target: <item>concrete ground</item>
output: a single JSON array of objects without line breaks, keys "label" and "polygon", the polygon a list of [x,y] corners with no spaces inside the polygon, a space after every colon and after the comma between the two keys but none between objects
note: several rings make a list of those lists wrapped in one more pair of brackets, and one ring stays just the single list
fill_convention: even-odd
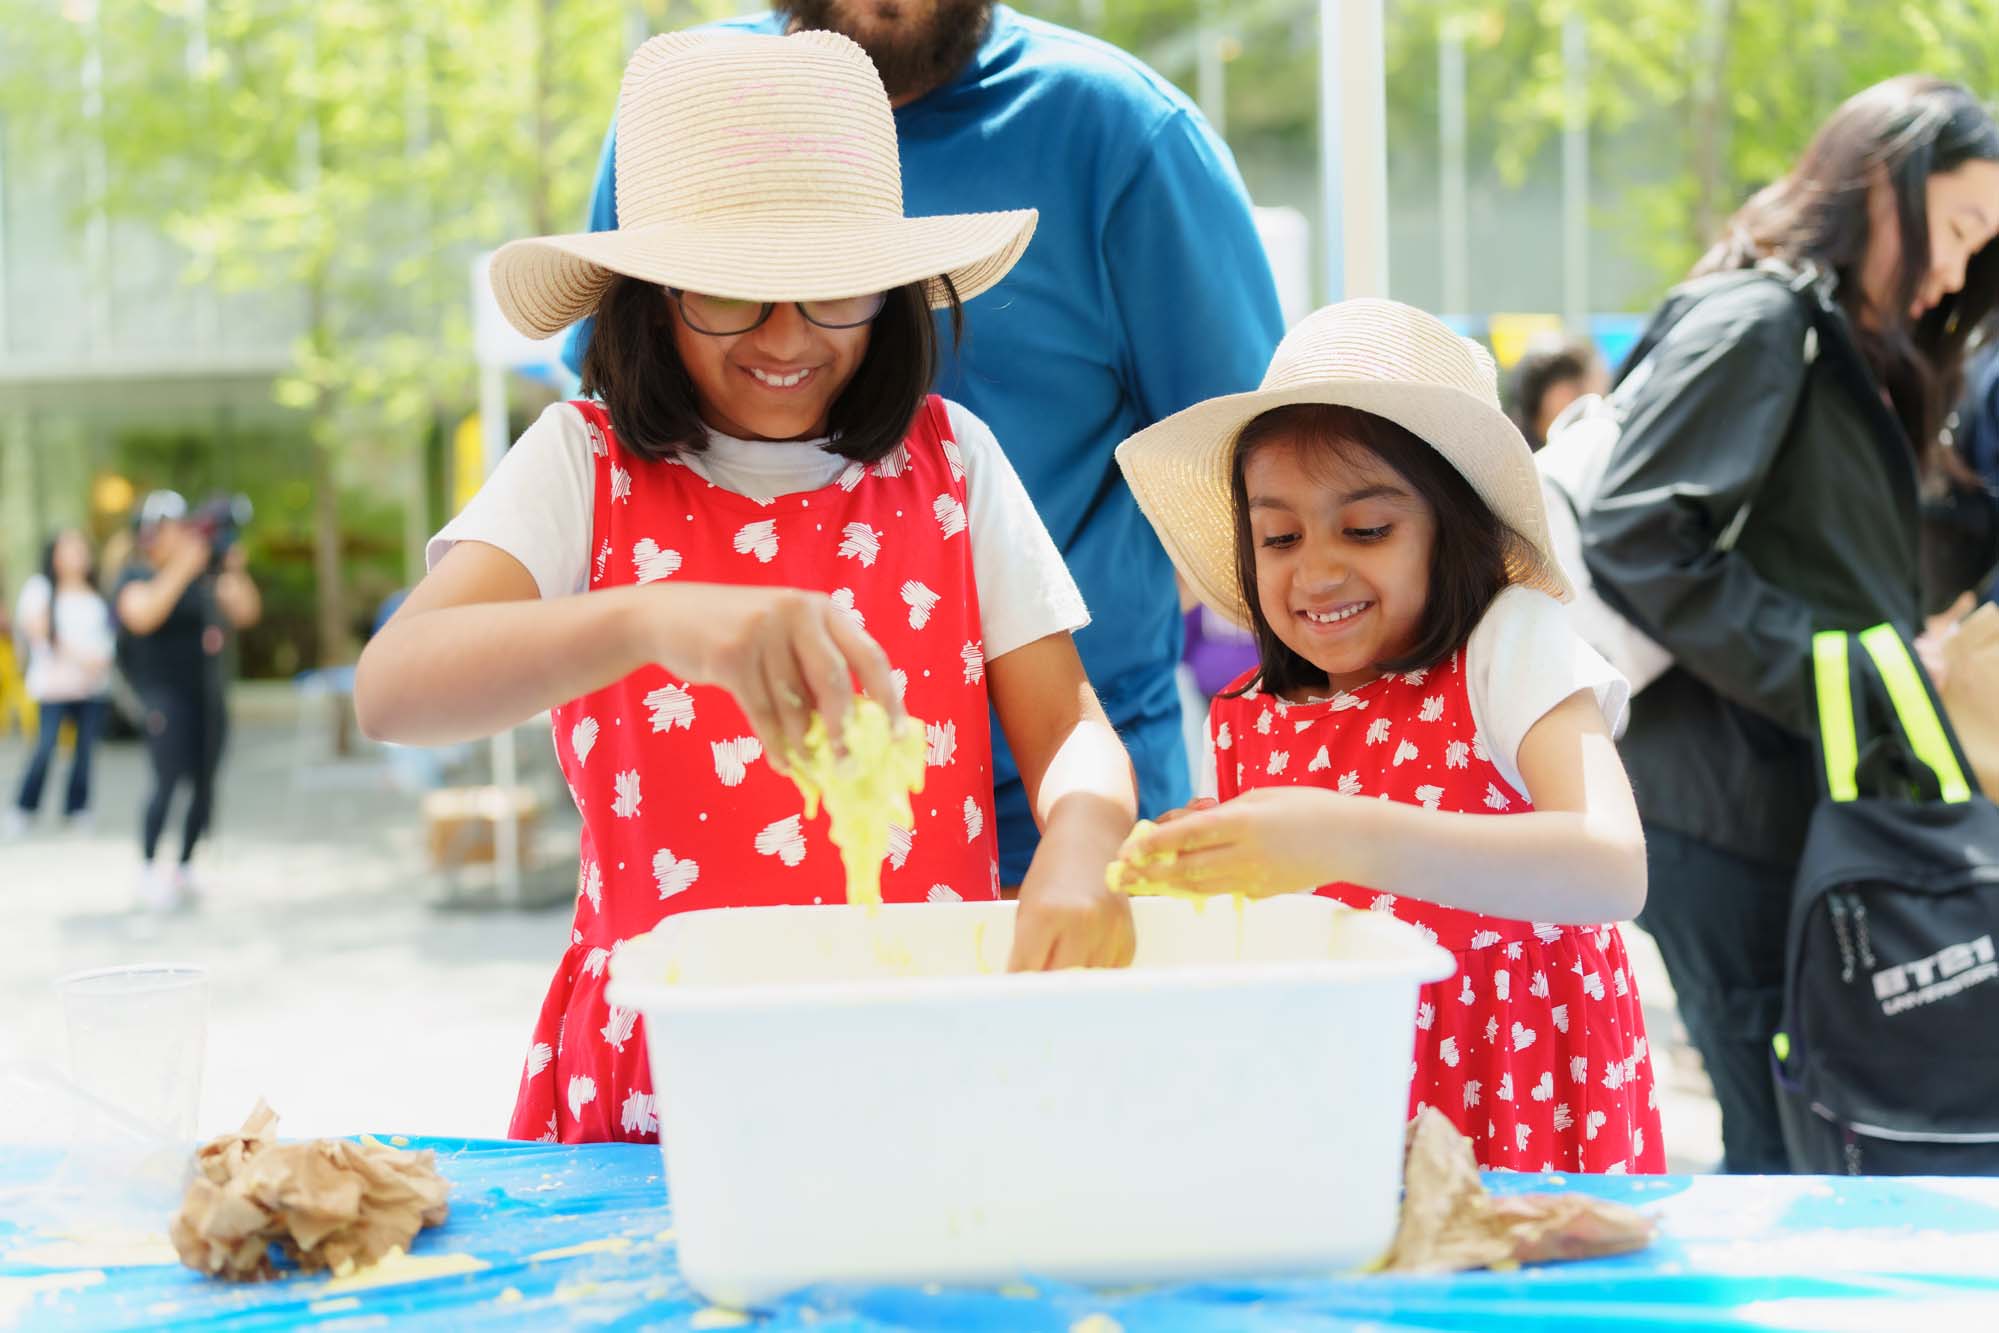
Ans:
[{"label": "concrete ground", "polygon": [[[48,814],[24,839],[0,844],[0,1062],[26,1057],[62,1064],[66,1045],[50,982],[72,970],[145,960],[190,961],[208,968],[212,991],[200,1129],[205,1135],[233,1127],[263,1095],[281,1115],[286,1134],[313,1135],[372,1130],[496,1136],[505,1133],[526,1040],[553,966],[568,941],[569,902],[536,910],[442,910],[431,905],[440,887],[427,872],[416,798],[396,789],[380,752],[333,758],[327,719],[314,710],[303,725],[287,687],[241,691],[234,735],[223,775],[217,834],[195,863],[205,899],[197,911],[161,917],[135,910],[138,811],[146,786],[144,755],[134,742],[100,750],[93,828],[64,830]],[[1626,930],[1646,1008],[1672,1170],[1708,1171],[1720,1157],[1719,1117],[1698,1062],[1679,1029],[1670,986],[1649,940],[1634,928]],[[567,814],[543,732],[519,732],[525,772]],[[26,755],[19,738],[0,739],[0,789],[9,803]],[[551,821],[547,844],[573,858],[572,819]]]}]

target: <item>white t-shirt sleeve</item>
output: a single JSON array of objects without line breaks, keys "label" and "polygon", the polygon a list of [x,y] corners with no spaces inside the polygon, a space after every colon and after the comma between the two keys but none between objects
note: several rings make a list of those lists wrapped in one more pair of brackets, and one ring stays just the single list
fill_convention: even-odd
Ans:
[{"label": "white t-shirt sleeve", "polygon": [[1493,765],[1514,789],[1532,800],[1520,775],[1517,760],[1520,744],[1538,721],[1577,691],[1590,689],[1613,737],[1622,735],[1628,716],[1629,686],[1626,679],[1576,633],[1562,604],[1538,590],[1515,586],[1500,593],[1472,633],[1466,648],[1467,690],[1476,725],[1486,741]]},{"label": "white t-shirt sleeve", "polygon": [[[52,602],[50,583],[44,575],[36,572],[25,580],[18,594],[14,617],[17,632],[25,639],[28,621],[38,621],[49,613]],[[43,632],[46,638],[46,626]]]},{"label": "white t-shirt sleeve", "polygon": [[946,400],[947,416],[965,469],[968,500],[968,520],[980,606],[984,653],[988,661],[1051,634],[1078,630],[1089,623],[1089,615],[1079,589],[1013,467],[989,427],[967,408]]},{"label": "white t-shirt sleeve", "polygon": [[550,405],[521,436],[465,508],[428,541],[425,567],[434,569],[451,547],[461,541],[481,541],[511,554],[532,574],[543,599],[585,592],[588,584],[595,479],[590,444],[582,414],[567,402]]}]

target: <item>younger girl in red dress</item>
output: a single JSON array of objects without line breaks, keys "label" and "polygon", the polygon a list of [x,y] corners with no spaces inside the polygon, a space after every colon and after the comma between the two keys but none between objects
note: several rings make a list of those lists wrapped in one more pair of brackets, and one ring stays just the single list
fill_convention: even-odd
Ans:
[{"label": "younger girl in red dress", "polygon": [[705,33],[656,37],[632,58],[618,112],[619,231],[514,242],[494,256],[494,290],[510,321],[539,337],[593,314],[582,399],[548,408],[472,502],[430,545],[431,571],[363,656],[355,704],[370,734],[424,744],[478,736],[552,708],[557,754],[584,823],[574,924],[526,1053],[511,1135],[567,1141],[653,1138],[660,1106],[636,1013],[607,1004],[604,981],[620,943],[689,908],[843,902],[846,876],[823,812],[811,819],[781,763],[819,713],[836,739],[857,682],[898,720],[926,724],[927,766],[911,829],[892,829],[880,887],[887,902],[989,900],[999,896],[988,707],[1015,752],[1044,833],[1020,891],[1011,965],[1019,969],[1128,963],[1133,945],[1129,907],[1103,887],[1104,870],[1134,818],[1129,762],[1090,689],[1070,636],[1088,617],[1056,549],[991,432],[968,411],[927,394],[937,354],[933,314],[999,282],[1029,239],[1033,212],[904,219],[890,103],[866,54],[842,36]]},{"label": "younger girl in red dress", "polygon": [[1562,604],[1573,592],[1550,552],[1540,491],[1526,441],[1500,410],[1490,357],[1427,314],[1390,301],[1356,300],[1329,307],[1304,320],[1279,347],[1260,391],[1201,403],[1127,440],[1117,455],[1137,497],[1187,581],[1208,605],[1254,631],[1261,662],[1213,702],[1209,724],[1217,795],[1133,838],[1131,855],[1174,854],[1146,873],[1194,891],[1268,893],[1311,891],[1414,923],[1456,956],[1457,974],[1421,993],[1411,1106],[1442,1109],[1476,1145],[1482,1165],[1525,1170],[1663,1171],[1665,1162],[1641,1007],[1616,922],[1636,915],[1646,892],[1641,828],[1614,742],[1629,695],[1626,683],[1570,630]]}]

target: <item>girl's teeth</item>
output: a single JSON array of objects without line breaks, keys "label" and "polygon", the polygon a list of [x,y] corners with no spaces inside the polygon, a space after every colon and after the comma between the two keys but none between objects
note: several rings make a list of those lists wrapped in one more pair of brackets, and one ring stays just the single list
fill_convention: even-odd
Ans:
[{"label": "girl's teeth", "polygon": [[1305,612],[1307,619],[1319,624],[1331,624],[1341,622],[1358,614],[1366,609],[1368,604],[1362,603],[1331,613],[1323,613]]},{"label": "girl's teeth", "polygon": [[788,375],[778,376],[752,367],[750,373],[761,382],[774,387],[789,388],[802,383],[812,372],[808,369],[799,370]]}]

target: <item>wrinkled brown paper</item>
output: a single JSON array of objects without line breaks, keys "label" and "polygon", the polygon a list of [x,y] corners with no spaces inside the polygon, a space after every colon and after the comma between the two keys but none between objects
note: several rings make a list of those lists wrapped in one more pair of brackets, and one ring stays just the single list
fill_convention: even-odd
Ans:
[{"label": "wrinkled brown paper", "polygon": [[215,1138],[196,1152],[194,1177],[169,1228],[172,1241],[185,1265],[207,1274],[235,1280],[262,1280],[280,1275],[272,1254],[273,1244],[302,1271],[330,1269],[343,1273],[375,1261],[393,1249],[407,1249],[420,1228],[441,1224],[447,1216],[449,1184],[436,1172],[432,1151],[405,1152],[366,1138],[358,1143],[336,1138],[279,1144],[274,1135],[277,1115],[261,1100],[239,1132]]},{"label": "wrinkled brown paper", "polygon": [[1405,1164],[1405,1195],[1398,1232],[1379,1271],[1403,1273],[1436,1273],[1615,1255],[1645,1248],[1657,1235],[1654,1223],[1633,1208],[1579,1194],[1492,1196],[1482,1184],[1472,1145],[1441,1112],[1426,1106],[1409,1128]]}]

